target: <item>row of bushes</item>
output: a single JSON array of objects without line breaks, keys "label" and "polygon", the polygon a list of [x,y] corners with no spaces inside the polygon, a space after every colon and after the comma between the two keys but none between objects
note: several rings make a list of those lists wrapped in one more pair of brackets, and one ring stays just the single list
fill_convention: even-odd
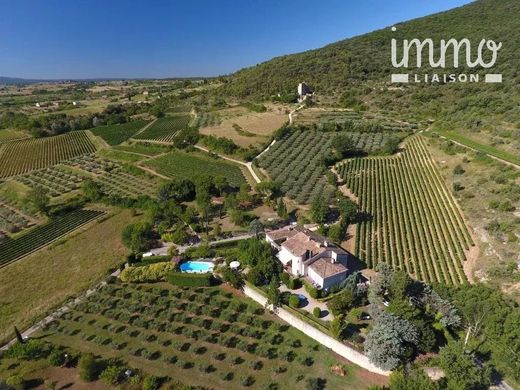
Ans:
[{"label": "row of bushes", "polygon": [[136,267],[128,267],[123,270],[120,276],[121,281],[126,282],[142,283],[147,282],[152,282],[165,281],[168,273],[176,269],[176,264],[169,262],[162,262],[158,263]]},{"label": "row of bushes", "polygon": [[173,285],[191,287],[208,287],[214,285],[215,281],[211,273],[204,273],[200,274],[188,273],[173,272],[169,272],[166,276],[166,280]]}]

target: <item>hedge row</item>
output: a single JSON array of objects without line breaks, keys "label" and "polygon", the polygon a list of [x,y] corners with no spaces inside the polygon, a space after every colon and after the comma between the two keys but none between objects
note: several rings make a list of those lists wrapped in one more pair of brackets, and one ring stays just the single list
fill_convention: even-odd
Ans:
[{"label": "hedge row", "polygon": [[192,273],[170,272],[166,276],[166,280],[173,285],[191,287],[208,287],[213,285],[214,281],[213,277],[211,273],[196,274]]},{"label": "hedge row", "polygon": [[153,282],[164,281],[166,277],[167,273],[172,271],[176,268],[176,264],[169,262],[162,262],[138,267],[129,267],[124,269],[120,275],[120,279],[124,282],[135,282],[139,283],[148,282]]}]

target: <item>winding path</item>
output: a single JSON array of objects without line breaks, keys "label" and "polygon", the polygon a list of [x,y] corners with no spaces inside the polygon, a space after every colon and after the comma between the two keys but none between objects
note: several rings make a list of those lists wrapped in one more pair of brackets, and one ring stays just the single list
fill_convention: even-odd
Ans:
[{"label": "winding path", "polygon": [[[257,175],[252,168],[252,163],[250,162],[245,163],[245,162],[229,157],[216,153],[220,158],[227,160],[246,167],[249,171],[256,183],[260,183],[262,181],[261,180]],[[208,149],[198,145],[194,145],[194,147],[205,152],[210,153],[210,152],[215,153]]]}]

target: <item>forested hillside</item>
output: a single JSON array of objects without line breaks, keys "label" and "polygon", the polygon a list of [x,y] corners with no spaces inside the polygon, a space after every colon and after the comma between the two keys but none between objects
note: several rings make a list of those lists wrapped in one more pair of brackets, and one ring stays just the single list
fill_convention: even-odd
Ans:
[{"label": "forested hillside", "polygon": [[[307,81],[320,95],[333,95],[348,105],[357,101],[367,108],[387,111],[392,114],[421,119],[436,119],[449,118],[450,122],[464,124],[492,117],[511,122],[518,121],[520,69],[518,37],[520,33],[520,2],[516,0],[480,0],[466,6],[407,22],[396,24],[397,31],[393,32],[388,28],[335,43],[320,49],[275,58],[269,61],[240,71],[228,77],[227,82],[220,90],[223,95],[257,99],[268,99],[279,93],[294,92],[298,82]],[[491,69],[465,69],[464,53],[460,56],[462,65],[459,69],[433,70],[423,66],[420,72],[453,73],[480,73],[481,77],[486,73],[503,73],[504,82],[500,84],[470,83],[445,85],[435,84],[410,84],[398,89],[389,83],[391,73],[400,73],[392,69],[390,43],[393,37],[400,42],[404,39],[420,39],[431,38],[437,45],[441,39],[471,39],[474,55],[480,39],[491,39],[502,44],[496,65]],[[453,62],[448,54],[448,64]]]}]

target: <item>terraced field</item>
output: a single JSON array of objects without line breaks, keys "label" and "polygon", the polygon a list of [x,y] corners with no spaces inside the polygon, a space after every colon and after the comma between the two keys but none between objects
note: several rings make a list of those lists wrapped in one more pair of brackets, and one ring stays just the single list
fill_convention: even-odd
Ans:
[{"label": "terraced field", "polygon": [[169,177],[184,178],[192,180],[203,175],[215,176],[220,175],[226,177],[230,184],[237,187],[247,182],[239,166],[221,159],[217,159],[201,153],[193,152],[189,153],[175,150],[165,155],[153,160],[148,160],[145,165],[155,170],[161,174]]},{"label": "terraced field", "polygon": [[15,208],[5,203],[0,200],[0,233],[4,233],[4,234],[17,232],[32,225],[36,222],[31,218],[22,213]]},{"label": "terraced field", "polygon": [[142,132],[133,137],[134,139],[151,141],[168,143],[172,142],[177,132],[185,128],[189,125],[190,119],[190,115],[177,115],[174,116],[159,118]]},{"label": "terraced field", "polygon": [[90,178],[99,183],[103,192],[107,195],[112,195],[133,198],[142,195],[154,196],[156,186],[154,182],[145,177],[138,176],[126,171],[123,166],[111,160],[100,158],[93,155],[85,155],[71,160],[67,162],[68,165],[85,173],[82,177],[82,181],[86,178]]},{"label": "terraced field", "polygon": [[400,155],[391,157],[351,159],[339,164],[337,168],[349,189],[358,197],[360,210],[367,215],[366,221],[358,224],[357,229],[355,253],[371,267],[375,267],[381,261],[406,270],[416,277],[427,282],[440,282],[457,285],[466,281],[462,266],[467,252],[474,244],[455,200],[442,179],[436,166],[428,153],[422,138],[415,137],[407,142],[405,151]]},{"label": "terraced field", "polygon": [[64,216],[54,219],[44,225],[37,227],[26,234],[15,239],[4,241],[0,243],[0,268],[47,245],[56,240],[105,214],[103,211],[83,209],[68,213]]},{"label": "terraced field", "polygon": [[139,120],[121,124],[117,124],[98,127],[91,130],[92,133],[102,138],[110,145],[118,145],[123,142],[130,138],[135,134],[149,122],[143,120]]},{"label": "terraced field", "polygon": [[96,147],[84,131],[77,131],[49,138],[29,139],[9,142],[0,145],[0,178],[8,177],[55,165],[71,158],[96,151]]},{"label": "terraced field", "polygon": [[67,171],[61,166],[54,166],[26,174],[16,177],[17,181],[22,183],[33,189],[37,188],[41,188],[46,191],[49,196],[56,197],[80,188],[80,185],[84,178]]}]

